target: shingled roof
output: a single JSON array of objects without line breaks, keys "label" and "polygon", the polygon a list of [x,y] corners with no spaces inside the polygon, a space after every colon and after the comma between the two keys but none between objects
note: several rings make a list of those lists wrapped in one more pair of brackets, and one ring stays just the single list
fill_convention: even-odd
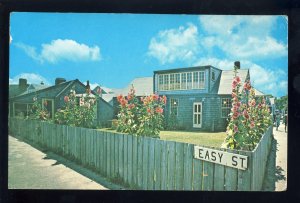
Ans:
[{"label": "shingled roof", "polygon": [[[234,71],[232,70],[223,70],[221,75],[219,87],[218,92],[219,95],[226,95],[231,94],[232,88],[232,80],[234,76]],[[249,70],[247,69],[239,69],[237,72],[237,74],[241,79],[242,82],[245,82],[247,78],[248,80],[249,78]]]}]

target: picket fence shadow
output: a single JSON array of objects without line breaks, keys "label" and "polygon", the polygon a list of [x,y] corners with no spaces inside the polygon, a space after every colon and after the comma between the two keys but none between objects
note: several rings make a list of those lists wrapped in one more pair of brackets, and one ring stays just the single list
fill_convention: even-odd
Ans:
[{"label": "picket fence shadow", "polygon": [[50,150],[93,170],[106,177],[113,182],[123,184],[129,189],[154,190],[172,190],[239,191],[260,191],[262,188],[268,155],[270,150],[273,134],[272,127],[269,128],[262,138],[256,149],[251,152],[208,147],[210,148],[248,156],[248,167],[245,171],[197,159],[194,158],[194,145],[145,137],[137,137],[131,135],[99,131],[94,129],[90,129],[60,125],[34,120],[26,120],[14,118],[9,118],[9,131],[11,135],[24,138],[30,143],[36,144],[43,148]]}]

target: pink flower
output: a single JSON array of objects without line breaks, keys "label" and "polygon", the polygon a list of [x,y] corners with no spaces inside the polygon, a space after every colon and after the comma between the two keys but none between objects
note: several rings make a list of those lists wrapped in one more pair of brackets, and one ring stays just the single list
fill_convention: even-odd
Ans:
[{"label": "pink flower", "polygon": [[249,102],[249,106],[250,106],[254,107],[256,104],[256,103],[255,99],[253,99]]},{"label": "pink flower", "polygon": [[156,109],[156,113],[163,113],[163,109],[161,107],[157,107]]},{"label": "pink flower", "polygon": [[167,99],[165,95],[161,97],[160,99],[165,105],[167,100]]},{"label": "pink flower", "polygon": [[238,83],[242,82],[241,81],[239,76],[235,76],[237,77],[235,78],[237,82]]},{"label": "pink flower", "polygon": [[234,127],[234,133],[238,132],[238,128],[235,124]]},{"label": "pink flower", "polygon": [[132,98],[133,98],[131,94],[128,94],[127,98],[129,102]]},{"label": "pink flower", "polygon": [[235,113],[234,111],[232,118],[234,119],[238,118],[239,114],[240,113],[236,111]]},{"label": "pink flower", "polygon": [[244,85],[244,89],[248,91],[251,89],[251,85],[249,81],[247,81]]},{"label": "pink flower", "polygon": [[153,93],[152,98],[153,100],[157,101],[159,97],[158,95],[154,94]]},{"label": "pink flower", "polygon": [[133,109],[135,106],[135,104],[131,104],[127,107],[130,109]]},{"label": "pink flower", "polygon": [[254,121],[251,121],[250,127],[251,129],[255,127],[255,125]]},{"label": "pink flower", "polygon": [[69,102],[69,98],[70,97],[66,96],[65,95],[64,100],[66,103]]},{"label": "pink flower", "polygon": [[151,109],[149,107],[147,110],[148,113],[151,113]]},{"label": "pink flower", "polygon": [[249,119],[249,115],[247,111],[245,110],[244,109],[243,114],[246,119]]}]

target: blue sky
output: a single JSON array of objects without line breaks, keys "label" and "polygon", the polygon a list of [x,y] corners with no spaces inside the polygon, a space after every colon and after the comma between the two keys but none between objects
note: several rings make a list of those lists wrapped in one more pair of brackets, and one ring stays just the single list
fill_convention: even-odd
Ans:
[{"label": "blue sky", "polygon": [[11,41],[10,46],[10,83],[17,83],[20,77],[26,78],[31,83],[38,83],[42,82],[52,85],[57,77],[63,77],[69,80],[78,79],[83,82],[89,80],[92,86],[99,85],[111,88],[122,88],[126,86],[136,77],[145,77],[152,76],[154,70],[168,69],[201,65],[211,65],[224,70],[232,69],[234,61],[241,60],[241,67],[250,69],[252,84],[261,91],[276,96],[282,96],[287,94],[288,64],[288,22],[286,16],[236,16],[196,15],[164,15],[142,14],[105,14],[39,13],[11,13],[10,26]]}]

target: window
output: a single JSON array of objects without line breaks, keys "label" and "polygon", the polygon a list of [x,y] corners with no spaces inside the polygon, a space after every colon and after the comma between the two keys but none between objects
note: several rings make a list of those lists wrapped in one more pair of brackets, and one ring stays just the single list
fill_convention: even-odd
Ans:
[{"label": "window", "polygon": [[204,72],[199,72],[199,89],[204,89],[205,87],[205,77]]},{"label": "window", "polygon": [[52,99],[44,99],[43,97],[42,102],[43,109],[44,107],[50,114],[50,118],[54,119],[52,118],[54,118],[54,100]]},{"label": "window", "polygon": [[212,78],[211,78],[214,82],[215,78],[215,73],[216,72],[212,71]]},{"label": "window", "polygon": [[175,88],[175,74],[170,74],[170,90],[174,90]]},{"label": "window", "polygon": [[204,71],[198,71],[196,72],[191,72],[175,73],[158,75],[158,89],[159,91],[170,90],[176,90],[197,89],[204,89],[205,87],[205,75]]},{"label": "window", "polygon": [[192,89],[192,72],[188,72],[187,75],[187,89]]},{"label": "window", "polygon": [[167,74],[165,75],[164,76],[164,85],[162,86],[164,86],[163,90],[169,90],[169,75]]},{"label": "window", "polygon": [[180,89],[180,73],[176,73],[178,74],[175,74],[175,89]]},{"label": "window", "polygon": [[181,73],[181,89],[186,89],[186,73]]},{"label": "window", "polygon": [[194,72],[193,75],[193,89],[199,89],[199,72]]},{"label": "window", "polygon": [[228,116],[230,113],[232,104],[231,103],[231,98],[222,98],[221,103],[222,101],[221,106],[221,117],[224,118],[228,118]]},{"label": "window", "polygon": [[14,103],[13,106],[13,116],[16,117],[21,117],[23,118],[29,116],[31,113],[32,105],[34,104],[28,103]]},{"label": "window", "polygon": [[163,90],[163,75],[159,75],[158,78],[159,83],[158,86],[158,90]]},{"label": "window", "polygon": [[170,114],[172,114],[176,116],[178,115],[178,99],[171,98],[170,101]]}]

